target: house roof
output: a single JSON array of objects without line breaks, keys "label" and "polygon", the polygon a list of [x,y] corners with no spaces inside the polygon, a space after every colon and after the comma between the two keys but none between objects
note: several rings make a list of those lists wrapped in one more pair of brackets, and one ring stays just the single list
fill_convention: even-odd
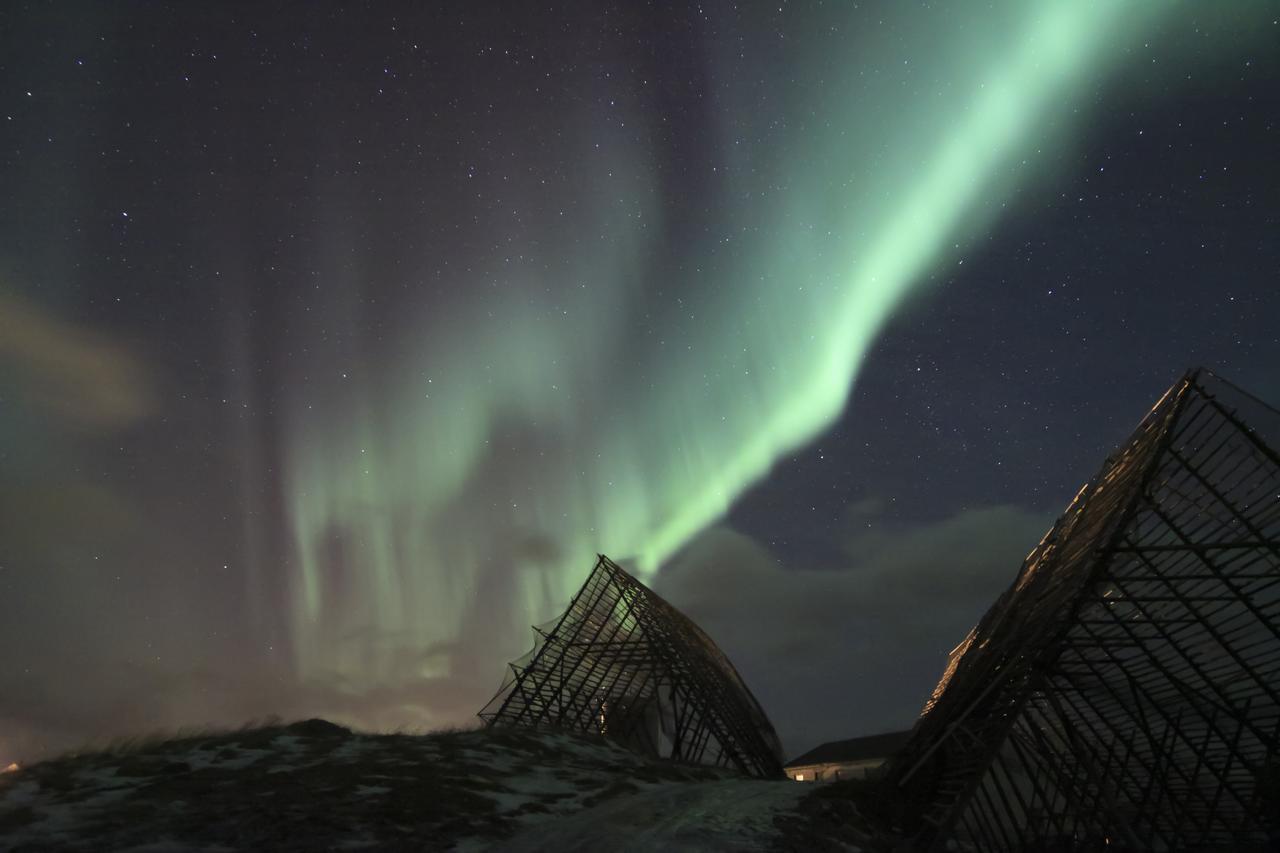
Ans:
[{"label": "house roof", "polygon": [[869,736],[825,743],[789,761],[784,767],[789,768],[831,763],[841,763],[888,757],[905,744],[911,734],[910,730],[878,734]]}]

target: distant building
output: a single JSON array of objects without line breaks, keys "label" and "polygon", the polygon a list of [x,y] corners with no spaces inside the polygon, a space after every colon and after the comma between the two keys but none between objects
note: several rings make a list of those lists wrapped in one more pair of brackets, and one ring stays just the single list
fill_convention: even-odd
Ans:
[{"label": "distant building", "polygon": [[911,731],[900,731],[825,743],[785,764],[786,775],[796,781],[807,782],[827,782],[865,778],[876,773],[888,758],[907,742]]}]

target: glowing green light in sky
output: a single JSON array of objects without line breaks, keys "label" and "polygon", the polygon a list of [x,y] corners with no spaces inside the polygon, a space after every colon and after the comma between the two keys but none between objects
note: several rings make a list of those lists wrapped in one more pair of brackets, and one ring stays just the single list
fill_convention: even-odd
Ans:
[{"label": "glowing green light in sky", "polygon": [[[298,406],[289,442],[288,494],[297,552],[293,635],[300,674],[333,677],[352,692],[439,678],[461,688],[494,686],[503,658],[523,649],[529,625],[558,610],[601,551],[650,571],[718,517],[781,456],[808,442],[839,415],[875,336],[906,296],[997,214],[1012,190],[1033,172],[1038,149],[1070,129],[1065,120],[1097,89],[1099,71],[1114,63],[1161,4],[1107,0],[1017,0],[972,12],[901,11],[894,32],[828,34],[813,45],[813,67],[798,70],[804,104],[751,103],[725,109],[726,196],[711,200],[706,236],[661,273],[680,280],[645,280],[651,255],[664,253],[663,204],[653,153],[624,135],[581,160],[593,186],[564,230],[552,230],[557,260],[550,266],[494,258],[490,269],[457,272],[457,299],[444,308],[422,308],[418,332],[390,373],[351,382],[335,409],[321,413]],[[730,139],[730,125],[755,135],[742,146]]]}]

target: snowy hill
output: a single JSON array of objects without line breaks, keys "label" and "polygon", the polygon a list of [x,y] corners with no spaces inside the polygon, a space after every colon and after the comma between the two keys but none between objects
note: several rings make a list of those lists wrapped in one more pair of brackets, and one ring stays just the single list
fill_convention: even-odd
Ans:
[{"label": "snowy hill", "polygon": [[129,851],[133,853],[358,850],[380,851],[819,850],[872,850],[852,805],[805,784],[744,778],[731,771],[648,760],[596,737],[517,730],[480,730],[417,735],[356,733],[319,719],[306,722],[179,738],[61,758],[0,775],[0,851]]}]

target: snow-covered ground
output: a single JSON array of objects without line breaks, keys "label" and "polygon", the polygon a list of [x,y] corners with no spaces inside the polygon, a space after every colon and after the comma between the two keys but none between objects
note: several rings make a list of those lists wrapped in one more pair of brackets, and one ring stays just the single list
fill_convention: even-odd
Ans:
[{"label": "snow-covered ground", "polygon": [[[790,782],[747,779],[729,771],[649,760],[598,737],[518,730],[485,730],[419,735],[363,735],[316,719],[297,724],[159,741],[147,746],[69,756],[0,775],[0,851],[92,850],[137,853],[211,853],[244,850],[455,850],[459,851],[736,850],[796,849],[797,835],[808,836],[814,810],[802,803],[813,787]],[[857,850],[849,840],[862,837],[844,816],[839,833],[820,833],[818,849]]]},{"label": "snow-covered ground", "polygon": [[794,810],[807,791],[803,785],[735,779],[704,782],[659,784],[642,791],[608,800],[591,808],[551,821],[538,821],[502,844],[501,849],[518,853],[565,851],[682,851],[727,850],[753,851],[774,849],[779,839],[774,817]]}]

